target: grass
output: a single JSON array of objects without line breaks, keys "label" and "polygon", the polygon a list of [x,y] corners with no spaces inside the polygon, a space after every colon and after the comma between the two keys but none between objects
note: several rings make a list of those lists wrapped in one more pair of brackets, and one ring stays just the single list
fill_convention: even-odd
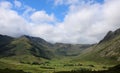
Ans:
[{"label": "grass", "polygon": [[117,65],[108,69],[109,70],[100,70],[98,71],[89,69],[83,68],[76,70],[67,71],[63,71],[55,72],[56,73],[120,73],[120,64],[118,65]]},{"label": "grass", "polygon": [[37,73],[50,73],[62,71],[66,71],[77,70],[83,68],[94,70],[105,70],[110,67],[114,65],[110,65],[98,64],[94,62],[86,61],[77,61],[75,62],[71,60],[73,58],[69,57],[66,57],[68,58],[64,58],[57,60],[59,59],[46,60],[42,60],[42,62],[38,64],[37,63],[29,64],[25,63],[21,63],[17,61],[6,59],[0,59],[0,69],[4,69],[7,68],[15,70],[22,70],[26,72]]}]

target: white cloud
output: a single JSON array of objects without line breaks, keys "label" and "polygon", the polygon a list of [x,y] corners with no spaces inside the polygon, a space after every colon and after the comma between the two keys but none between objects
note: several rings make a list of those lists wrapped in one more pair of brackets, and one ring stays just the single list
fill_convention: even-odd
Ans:
[{"label": "white cloud", "polygon": [[57,5],[64,5],[62,4],[66,5],[73,4],[77,4],[81,1],[84,1],[82,0],[55,0],[54,4]]},{"label": "white cloud", "polygon": [[67,38],[65,42],[80,43],[92,43],[97,42],[104,37],[105,34],[110,30],[114,30],[120,27],[120,20],[119,22],[120,14],[119,16],[120,9],[119,11],[120,5],[119,6],[120,1],[118,0],[106,0],[104,4],[102,4],[96,3],[91,5],[90,2],[87,4],[76,4],[70,5],[68,13],[65,18],[63,23],[64,31],[66,31],[67,34],[64,35],[68,35],[68,34],[70,35],[65,37],[69,38],[68,40]]},{"label": "white cloud", "polygon": [[3,4],[4,5],[5,3],[6,6],[1,6],[0,9],[0,33],[3,34],[9,35],[12,36],[18,36],[24,33],[24,30],[23,30],[25,27],[26,22],[25,21],[22,17],[17,14],[17,12],[10,9],[8,9],[10,4],[11,7],[11,5],[8,1],[6,5],[6,2],[1,2],[3,3],[0,3],[0,5]]},{"label": "white cloud", "polygon": [[43,23],[50,22],[54,22],[55,20],[54,14],[49,15],[44,11],[37,11],[33,13],[30,18],[31,18],[32,21],[36,23]]},{"label": "white cloud", "polygon": [[12,4],[6,1],[2,2],[1,1],[0,6],[1,8],[10,9],[12,6]]},{"label": "white cloud", "polygon": [[14,2],[14,3],[16,7],[20,8],[22,5],[22,3],[20,1],[16,0]]},{"label": "white cloud", "polygon": [[[120,20],[120,13],[119,15],[120,9],[120,0],[104,0],[106,1],[102,4],[97,3],[91,4],[91,2],[86,3],[82,3],[82,5],[79,1],[76,5],[76,2],[72,2],[77,0],[68,0],[68,2],[66,1],[69,5],[69,10],[65,16],[64,21],[62,22],[57,22],[54,14],[47,14],[46,11],[40,10],[42,11],[36,11],[31,7],[26,8],[23,14],[23,16],[17,14],[19,13],[11,9],[12,5],[13,6],[11,3],[7,2],[0,2],[0,33],[12,36],[18,36],[24,34],[26,34],[34,36],[43,38],[47,40],[48,41],[55,42],[74,43],[95,43],[102,39],[109,30],[114,30],[120,27],[120,23],[119,18]],[[62,4],[64,0],[60,0],[61,2]],[[30,18],[31,20],[30,22],[27,18]],[[59,0],[55,0],[58,1],[59,3]],[[55,25],[51,24],[54,23]],[[80,1],[82,0],[79,0]],[[74,4],[71,4],[72,3]],[[25,18],[27,19],[24,19]]]},{"label": "white cloud", "polygon": [[32,14],[37,10],[29,6],[25,5],[22,7],[24,11],[22,15],[25,19],[30,20],[30,18],[31,14]]}]

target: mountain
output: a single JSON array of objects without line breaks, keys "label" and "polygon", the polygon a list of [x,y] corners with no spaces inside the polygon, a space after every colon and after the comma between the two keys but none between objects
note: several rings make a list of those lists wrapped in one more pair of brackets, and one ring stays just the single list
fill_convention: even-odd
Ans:
[{"label": "mountain", "polygon": [[30,45],[32,46],[31,50],[32,54],[36,56],[41,57],[48,59],[52,58],[54,55],[53,56],[52,44],[51,44],[43,39],[41,38],[36,37],[26,36],[25,35],[20,38],[25,38],[29,40],[31,43]]},{"label": "mountain", "polygon": [[9,45],[12,40],[13,42],[13,38],[5,35],[0,35],[0,58],[2,54],[6,55],[8,55],[3,53],[6,51],[11,49],[8,47],[8,43]]},{"label": "mountain", "polygon": [[55,43],[54,46],[55,50],[56,49],[55,53],[56,51],[56,54],[64,56],[75,56],[79,55],[82,51],[91,46],[90,44],[70,44],[60,43]]},{"label": "mountain", "polygon": [[25,35],[18,38],[14,38],[7,36],[2,36],[1,34],[0,39],[0,55],[2,58],[6,57],[4,58],[13,59],[19,61],[26,62],[26,61],[31,63],[31,62],[35,61],[40,62],[41,58],[47,59],[51,59],[54,55],[52,51],[49,46],[52,44],[48,43],[44,40],[40,38],[35,37],[25,36]]},{"label": "mountain", "polygon": [[20,37],[16,38],[11,37],[3,35],[0,35],[0,57],[2,58],[13,59],[18,61],[27,62],[31,62],[29,63],[35,62],[39,62],[43,59],[47,59],[48,60],[59,57],[65,57],[78,56],[77,59],[84,60],[99,62],[101,61],[102,62],[108,63],[108,62],[112,63],[117,61],[119,64],[120,60],[120,29],[119,29],[115,31],[109,31],[105,37],[97,44],[92,45],[88,44],[72,44],[58,43],[52,44],[48,42],[41,38],[37,37],[35,37],[24,35]]},{"label": "mountain", "polygon": [[13,39],[14,38],[4,35],[0,35],[0,47],[2,47],[10,43]]},{"label": "mountain", "polygon": [[16,60],[20,62],[24,62],[25,63],[30,62],[28,63],[36,62],[40,62],[42,58],[43,59],[47,59],[49,60],[53,58],[65,56],[75,56],[79,55],[82,50],[87,48],[91,45],[85,44],[70,44],[58,43],[52,44],[48,42],[43,39],[38,37],[34,37],[25,35],[21,36],[22,37],[15,38],[8,36],[0,35],[0,54],[1,58],[11,59]]},{"label": "mountain", "polygon": [[109,31],[105,37],[102,39],[104,40],[102,40],[97,44],[96,44],[93,46],[89,48],[84,50],[80,56],[81,59],[92,61],[106,63],[112,63],[117,64],[115,63],[120,63],[120,29],[115,30],[117,31]]}]

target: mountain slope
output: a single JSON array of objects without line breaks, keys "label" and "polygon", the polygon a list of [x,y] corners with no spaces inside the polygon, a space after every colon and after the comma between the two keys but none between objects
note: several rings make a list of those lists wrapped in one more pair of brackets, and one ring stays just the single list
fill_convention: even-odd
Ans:
[{"label": "mountain slope", "polygon": [[55,50],[56,48],[55,52],[56,54],[64,56],[75,56],[79,55],[82,51],[91,46],[92,45],[86,44],[67,44],[61,43],[57,43],[55,44],[54,45]]},{"label": "mountain slope", "polygon": [[2,46],[7,45],[11,40],[12,42],[13,38],[5,35],[0,35],[0,46]]},{"label": "mountain slope", "polygon": [[104,62],[109,63],[107,62],[116,63],[120,63],[120,29],[117,30],[113,32],[109,31],[111,32],[108,32],[108,33],[103,40],[99,41],[101,42],[83,51],[81,55],[80,56],[81,60],[82,59],[99,62],[106,63]]},{"label": "mountain slope", "polygon": [[5,35],[0,35],[0,56],[1,58],[3,54],[4,56],[8,55],[3,52],[5,52],[9,50],[11,49],[8,47],[8,43],[9,45],[12,40],[13,42],[13,38]]},{"label": "mountain slope", "polygon": [[[4,37],[3,35],[4,38],[1,37],[0,39],[2,40],[2,39],[6,41],[0,41],[0,42],[5,44],[4,47],[1,43],[0,52],[1,52],[0,55],[2,58],[13,59],[18,61],[22,61],[22,62],[24,61],[29,62],[31,63],[35,61],[36,62],[37,60],[37,62],[41,61],[40,59],[42,58],[47,59],[51,59],[54,55],[52,51],[53,50],[50,50],[46,44],[47,44],[47,41],[44,45],[41,43],[41,38],[31,37],[26,36],[22,36],[18,38],[14,38],[10,39],[10,37]],[[37,39],[35,42],[34,39]],[[46,41],[42,40],[43,41],[45,42]]]},{"label": "mountain slope", "polygon": [[34,61],[38,61],[36,62],[40,61],[41,58],[46,59],[50,59],[58,57],[67,56],[75,56],[79,55],[81,51],[91,46],[92,45],[84,44],[66,44],[60,43],[52,44],[48,42],[43,39],[37,37],[33,37],[25,35],[22,36],[18,38],[14,38],[7,36],[5,36],[1,35],[0,40],[0,56],[4,58],[4,57],[8,59],[14,59],[18,61],[27,61],[29,62],[30,60],[30,63]]},{"label": "mountain slope", "polygon": [[100,43],[105,42],[113,39],[118,36],[120,36],[120,28],[118,29],[117,30],[113,32],[114,31],[109,31],[105,37],[103,38],[104,39],[99,42]]}]

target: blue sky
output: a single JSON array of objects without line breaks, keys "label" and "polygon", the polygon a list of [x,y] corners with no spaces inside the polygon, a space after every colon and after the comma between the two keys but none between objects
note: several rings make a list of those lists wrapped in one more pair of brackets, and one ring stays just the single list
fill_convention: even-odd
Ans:
[{"label": "blue sky", "polygon": [[[37,11],[41,10],[45,10],[47,14],[51,14],[54,13],[56,18],[60,21],[63,21],[65,15],[68,10],[69,6],[67,5],[56,5],[54,4],[54,0],[17,0],[20,1],[22,4],[27,5],[33,8]],[[19,14],[22,14],[23,10],[17,9],[14,10],[18,11]],[[14,0],[6,0],[9,1],[12,3],[14,3]]]},{"label": "blue sky", "polygon": [[23,3],[32,7],[36,9],[37,10],[44,10],[49,14],[54,13],[56,17],[60,20],[64,20],[63,19],[65,15],[64,13],[68,10],[68,6],[63,5],[59,6],[55,6],[54,3],[54,1],[52,0],[33,0],[35,1],[31,0],[22,0]]},{"label": "blue sky", "polygon": [[68,43],[87,44],[96,43],[100,41],[106,34],[108,31],[113,30],[113,31],[119,28],[120,28],[120,20],[119,22],[120,16],[120,0],[0,0],[0,34],[7,35],[15,37],[18,37],[22,35],[28,35],[42,38],[48,41],[53,43],[57,42]]}]

